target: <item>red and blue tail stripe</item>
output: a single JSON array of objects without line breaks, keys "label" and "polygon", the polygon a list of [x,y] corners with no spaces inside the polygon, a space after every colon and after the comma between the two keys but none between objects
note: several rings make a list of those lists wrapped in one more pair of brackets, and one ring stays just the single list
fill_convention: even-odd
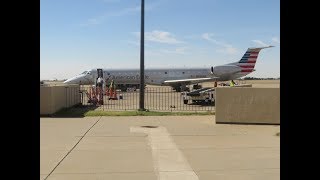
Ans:
[{"label": "red and blue tail stripe", "polygon": [[237,64],[237,66],[241,67],[241,72],[250,72],[254,71],[255,64],[258,56],[261,49],[262,48],[249,48],[245,53],[241,59]]}]

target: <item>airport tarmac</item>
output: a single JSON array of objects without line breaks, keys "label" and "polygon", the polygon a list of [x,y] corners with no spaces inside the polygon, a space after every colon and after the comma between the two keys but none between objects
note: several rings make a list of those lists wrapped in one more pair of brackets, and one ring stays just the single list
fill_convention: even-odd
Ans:
[{"label": "airport tarmac", "polygon": [[85,180],[89,179],[118,180],[201,180],[224,179],[229,180],[233,179],[242,180],[270,180],[280,179],[280,137],[275,135],[280,131],[280,126],[270,125],[245,125],[215,124],[214,116],[161,116],[109,117],[61,118],[40,118],[40,179],[57,180]]}]

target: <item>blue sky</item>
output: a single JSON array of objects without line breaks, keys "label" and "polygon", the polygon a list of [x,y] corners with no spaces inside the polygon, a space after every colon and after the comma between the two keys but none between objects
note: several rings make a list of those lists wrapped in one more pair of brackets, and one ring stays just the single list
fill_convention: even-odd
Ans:
[{"label": "blue sky", "polygon": [[[239,61],[248,47],[260,47],[266,45],[274,45],[274,48],[265,49],[260,52],[256,66],[256,71],[248,75],[256,77],[280,77],[280,0],[145,0],[145,68],[208,67]],[[141,0],[40,0],[40,79],[64,79],[69,78],[88,69],[100,67],[108,69],[129,68],[140,68],[140,6]]]}]

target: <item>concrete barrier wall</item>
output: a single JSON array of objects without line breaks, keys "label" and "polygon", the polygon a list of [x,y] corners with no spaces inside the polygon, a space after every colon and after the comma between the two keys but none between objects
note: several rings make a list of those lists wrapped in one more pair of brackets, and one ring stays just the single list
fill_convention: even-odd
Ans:
[{"label": "concrete barrier wall", "polygon": [[51,99],[52,99],[51,96],[51,92],[52,88],[44,86],[40,86],[40,115],[43,114],[50,114],[54,113],[51,111],[53,111]]},{"label": "concrete barrier wall", "polygon": [[68,85],[64,86],[40,86],[40,115],[49,115],[54,113],[61,109],[61,108],[70,107],[76,104],[80,104],[80,98],[79,89],[80,91],[79,85]]},{"label": "concrete barrier wall", "polygon": [[252,87],[252,84],[241,84],[233,86],[234,87]]},{"label": "concrete barrier wall", "polygon": [[280,124],[280,88],[249,88],[245,87],[231,88],[219,87],[215,89],[216,97],[215,107],[216,115],[216,123],[251,123],[274,124]]}]

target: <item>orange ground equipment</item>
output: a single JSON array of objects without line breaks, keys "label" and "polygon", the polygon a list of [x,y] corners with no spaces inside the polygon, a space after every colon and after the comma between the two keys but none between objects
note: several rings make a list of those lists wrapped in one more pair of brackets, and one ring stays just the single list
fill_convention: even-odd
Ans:
[{"label": "orange ground equipment", "polygon": [[112,80],[110,85],[109,88],[109,101],[110,99],[113,100],[118,100],[117,95],[117,94],[115,86],[114,81]]},{"label": "orange ground equipment", "polygon": [[92,86],[89,90],[89,92],[85,92],[88,98],[88,103],[92,103],[94,105],[103,105],[103,92],[101,88],[99,87]]}]

